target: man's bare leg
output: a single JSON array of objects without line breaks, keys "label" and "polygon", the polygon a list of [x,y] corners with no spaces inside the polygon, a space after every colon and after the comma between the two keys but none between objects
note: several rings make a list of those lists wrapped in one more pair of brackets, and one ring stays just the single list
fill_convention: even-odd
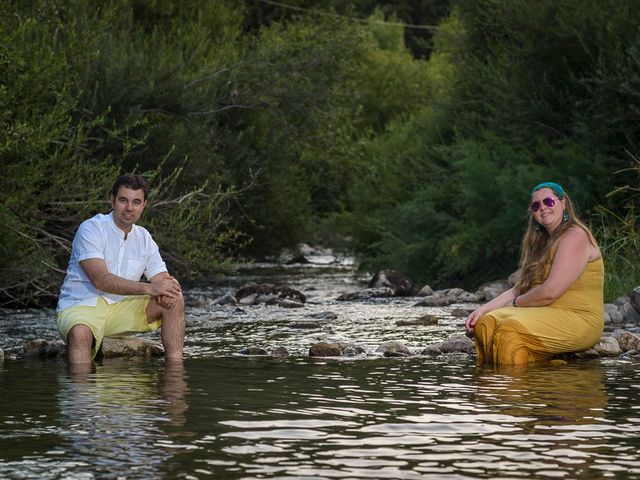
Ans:
[{"label": "man's bare leg", "polygon": [[94,339],[93,334],[89,327],[85,325],[79,324],[72,327],[67,336],[67,356],[69,364],[91,364],[91,347]]},{"label": "man's bare leg", "polygon": [[182,359],[185,333],[185,328],[184,301],[182,295],[180,295],[171,309],[165,308],[159,305],[157,301],[153,298],[149,301],[146,311],[148,322],[150,323],[160,318],[162,319],[161,333],[161,337],[165,352],[166,359],[171,360],[175,360]]}]

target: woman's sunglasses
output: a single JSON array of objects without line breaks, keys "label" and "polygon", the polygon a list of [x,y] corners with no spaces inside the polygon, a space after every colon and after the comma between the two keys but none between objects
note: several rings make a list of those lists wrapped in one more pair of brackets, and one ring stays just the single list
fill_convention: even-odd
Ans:
[{"label": "woman's sunglasses", "polygon": [[[546,206],[550,208],[555,206],[556,200],[555,198],[551,197],[547,197],[542,200],[542,203]],[[530,204],[530,209],[531,207],[532,212],[537,212],[541,206],[541,202],[539,201],[535,201]]]}]

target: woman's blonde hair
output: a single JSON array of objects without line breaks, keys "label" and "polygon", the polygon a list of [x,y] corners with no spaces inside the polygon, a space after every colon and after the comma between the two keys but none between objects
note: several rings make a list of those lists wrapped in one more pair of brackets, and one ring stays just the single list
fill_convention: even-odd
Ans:
[{"label": "woman's blonde hair", "polygon": [[527,229],[522,239],[519,276],[515,286],[516,291],[520,294],[524,293],[532,288],[534,284],[542,282],[546,263],[555,250],[560,239],[568,230],[575,226],[582,228],[587,234],[590,241],[595,247],[598,244],[587,226],[577,218],[573,205],[569,197],[560,186],[560,192],[551,187],[546,187],[552,189],[555,195],[561,200],[565,200],[565,213],[569,215],[567,221],[563,221],[550,235],[534,218],[530,208],[528,215],[529,219]]}]

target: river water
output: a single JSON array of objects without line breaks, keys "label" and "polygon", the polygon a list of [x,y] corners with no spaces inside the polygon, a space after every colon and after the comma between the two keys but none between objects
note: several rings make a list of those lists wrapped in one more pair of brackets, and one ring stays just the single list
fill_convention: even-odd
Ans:
[{"label": "river water", "polygon": [[[640,478],[640,364],[631,357],[582,361],[514,369],[479,369],[465,356],[384,358],[375,349],[386,340],[400,340],[416,352],[462,329],[463,320],[452,313],[463,305],[441,308],[412,307],[416,299],[384,299],[368,302],[336,302],[337,295],[363,288],[348,262],[329,265],[320,261],[316,265],[281,267],[260,264],[233,277],[188,290],[186,361],[180,365],[167,364],[161,359],[109,359],[89,371],[73,372],[60,360],[6,360],[0,367],[0,479],[129,479],[284,478],[288,479],[375,478],[421,479],[522,478]],[[273,306],[214,306],[209,301],[249,280],[285,283],[304,292],[309,298],[303,309],[289,309]],[[0,346],[8,350],[30,338],[56,338],[52,311],[4,312],[0,325]],[[355,358],[315,359],[307,357],[309,345],[319,341],[351,341],[368,352]],[[286,359],[238,355],[240,348],[256,345],[269,351],[282,345],[292,354]],[[399,327],[395,321],[417,318],[429,312],[440,318],[437,326]]]}]

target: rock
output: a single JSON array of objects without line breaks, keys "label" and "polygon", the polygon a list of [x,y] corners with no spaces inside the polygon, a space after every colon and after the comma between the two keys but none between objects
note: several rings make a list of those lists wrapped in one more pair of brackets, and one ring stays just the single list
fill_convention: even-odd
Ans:
[{"label": "rock", "polygon": [[24,343],[22,351],[24,356],[28,358],[39,357],[44,356],[46,347],[47,347],[48,343],[45,339],[34,339]]},{"label": "rock", "polygon": [[451,314],[453,317],[462,318],[466,318],[469,314],[475,310],[475,308],[455,308],[457,309],[452,309]]},{"label": "rock", "polygon": [[279,299],[279,300],[276,304],[281,307],[284,308],[302,308],[304,307],[304,303],[293,300],[288,299],[284,298],[286,299]]},{"label": "rock", "polygon": [[278,347],[272,351],[271,356],[275,358],[285,358],[289,357],[289,353],[287,349],[286,348],[281,346],[282,347]]},{"label": "rock", "polygon": [[3,362],[5,357],[4,352],[0,347],[0,363],[2,363]]},{"label": "rock", "polygon": [[614,301],[614,305],[615,305],[619,308],[623,307],[626,303],[630,303],[630,297],[619,297]]},{"label": "rock", "polygon": [[342,350],[339,345],[334,343],[318,342],[310,347],[309,354],[310,357],[320,357],[337,356],[341,356]]},{"label": "rock", "polygon": [[437,295],[430,295],[432,296],[427,296],[422,299],[413,305],[415,307],[425,306],[428,307],[436,307],[445,306],[449,305],[449,301],[445,298]]},{"label": "rock", "polygon": [[300,254],[295,256],[286,262],[286,264],[290,265],[295,264],[307,264],[311,263],[304,255]]},{"label": "rock", "polygon": [[630,297],[630,302],[631,304],[638,313],[640,313],[640,286],[637,286],[631,293],[629,299]]},{"label": "rock", "polygon": [[632,351],[632,350],[636,351],[640,350],[640,336],[629,332],[625,332],[620,335],[617,339],[620,348],[623,352]]},{"label": "rock", "polygon": [[263,356],[268,355],[267,351],[260,347],[251,346],[253,347],[246,347],[242,349],[238,352],[242,355],[254,355]]},{"label": "rock", "polygon": [[444,340],[444,342],[438,347],[442,353],[465,353],[470,354],[475,352],[475,343],[465,335],[456,334],[452,334]]},{"label": "rock", "polygon": [[521,271],[522,270],[518,269],[510,275],[509,274],[508,281],[511,286],[515,286],[517,283],[520,276]]},{"label": "rock", "polygon": [[504,280],[497,280],[490,282],[484,284],[477,289],[476,295],[481,299],[488,301],[492,300],[502,293],[510,289],[512,286],[508,280],[502,279]]},{"label": "rock", "polygon": [[359,291],[340,295],[336,300],[339,301],[367,300],[374,298],[383,298],[396,296],[394,292],[391,288],[387,287],[381,287],[379,288],[369,288]]},{"label": "rock", "polygon": [[51,342],[45,347],[44,354],[47,357],[55,357],[62,356],[66,355],[66,345],[63,340],[58,339]]},{"label": "rock", "polygon": [[442,352],[439,347],[439,344],[434,345],[430,345],[426,347],[425,348],[421,353],[422,355],[433,356],[438,356],[442,355],[443,352]]},{"label": "rock", "polygon": [[410,279],[405,275],[393,270],[383,270],[376,273],[369,283],[367,288],[377,288],[386,287],[391,288],[396,296],[407,296],[413,294],[413,285]]},{"label": "rock", "polygon": [[135,356],[154,357],[164,355],[164,350],[161,344],[153,340],[139,337],[120,337],[116,338],[104,338],[102,344],[102,350],[105,358],[110,358],[128,356]]},{"label": "rock", "polygon": [[622,351],[616,339],[611,337],[602,337],[600,342],[592,348],[601,356],[604,357],[616,356],[621,355]]},{"label": "rock", "polygon": [[[624,319],[622,312],[617,305],[611,304],[604,304],[605,318],[605,323],[622,323]],[[609,318],[609,322],[607,322],[607,315]]]},{"label": "rock", "polygon": [[302,303],[306,303],[306,298],[304,294],[292,288],[285,286],[277,286],[273,284],[260,284],[250,283],[241,287],[236,293],[235,297],[239,302],[245,304],[242,300],[255,294],[253,302],[255,302],[257,297],[267,296],[266,298],[276,297],[290,299]]},{"label": "rock", "polygon": [[238,302],[236,298],[230,293],[225,293],[223,296],[219,297],[212,302],[213,305],[236,305]]},{"label": "rock", "polygon": [[389,341],[383,343],[377,348],[376,352],[381,353],[385,356],[411,356],[412,352],[402,343],[398,341]]},{"label": "rock", "polygon": [[437,325],[438,321],[437,316],[426,314],[416,319],[408,320],[400,320],[396,322],[396,326],[428,326]]},{"label": "rock", "polygon": [[433,295],[434,291],[429,285],[425,285],[425,286],[421,288],[417,294],[417,296],[421,297]]},{"label": "rock", "polygon": [[308,315],[311,318],[323,320],[334,320],[338,318],[338,315],[332,312],[328,311],[326,312],[320,312]]},{"label": "rock", "polygon": [[600,355],[597,351],[593,349],[589,349],[589,350],[582,352],[577,352],[574,354],[576,358],[583,359],[591,359],[598,358],[601,356]]},{"label": "rock", "polygon": [[633,305],[629,302],[624,304],[620,309],[625,323],[631,323],[636,324],[640,323],[640,313],[635,309]]},{"label": "rock", "polygon": [[321,326],[318,322],[308,321],[297,321],[299,322],[294,322],[290,324],[289,325],[290,328],[297,329],[313,329],[320,328]]},{"label": "rock", "polygon": [[628,331],[621,329],[615,329],[609,336],[616,339],[616,340],[618,339]]}]

